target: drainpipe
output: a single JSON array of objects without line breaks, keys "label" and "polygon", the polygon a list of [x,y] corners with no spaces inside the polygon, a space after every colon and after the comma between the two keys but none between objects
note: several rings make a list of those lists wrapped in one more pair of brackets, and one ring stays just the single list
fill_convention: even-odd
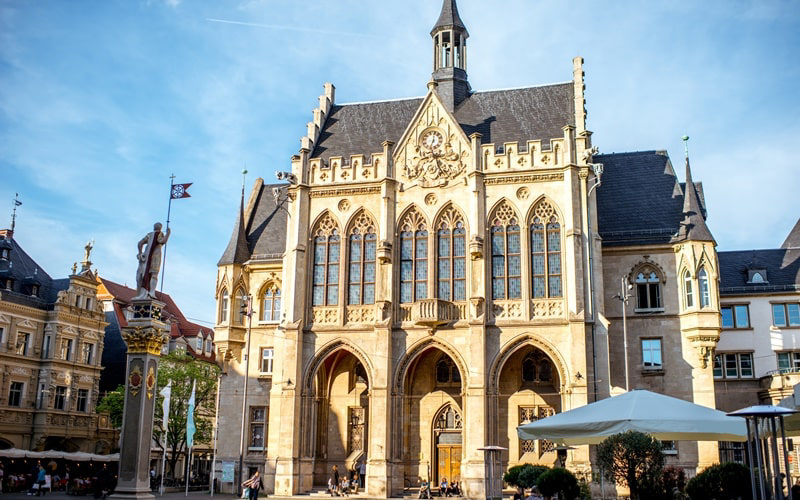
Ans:
[{"label": "drainpipe", "polygon": [[[595,293],[593,263],[593,241],[589,208],[591,195],[594,190],[601,185],[601,178],[603,171],[603,164],[597,163],[589,163],[593,155],[599,152],[597,146],[583,152],[583,157],[587,164],[592,169],[596,180],[594,184],[590,186],[584,197],[583,215],[585,223],[586,245],[586,251],[588,259],[589,285],[589,290],[587,296],[587,303],[589,311],[589,317],[591,324],[593,379],[594,398],[597,399],[597,373],[596,366],[597,358],[595,333],[596,331]],[[585,184],[581,189],[585,191]]]}]

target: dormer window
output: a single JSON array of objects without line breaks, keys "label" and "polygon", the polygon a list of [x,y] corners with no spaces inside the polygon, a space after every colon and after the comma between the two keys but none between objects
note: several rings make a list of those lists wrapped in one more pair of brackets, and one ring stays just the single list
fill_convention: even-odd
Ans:
[{"label": "dormer window", "polygon": [[10,260],[10,248],[4,247],[0,249],[0,259],[6,260]]},{"label": "dormer window", "polygon": [[766,269],[748,269],[748,284],[763,284],[768,283]]},{"label": "dormer window", "polygon": [[201,353],[203,348],[203,342],[204,340],[201,334],[196,337],[195,350],[196,352]]},{"label": "dormer window", "polygon": [[39,285],[34,284],[32,285],[31,286],[31,296],[35,296],[34,297],[38,296],[39,292]]}]

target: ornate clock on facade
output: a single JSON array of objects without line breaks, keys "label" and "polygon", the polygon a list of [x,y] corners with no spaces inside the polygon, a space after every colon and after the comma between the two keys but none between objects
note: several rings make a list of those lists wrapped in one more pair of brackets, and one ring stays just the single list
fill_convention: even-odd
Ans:
[{"label": "ornate clock on facade", "polygon": [[440,131],[436,129],[429,129],[422,134],[420,138],[420,142],[422,146],[430,151],[434,151],[441,147],[444,141],[444,137]]}]

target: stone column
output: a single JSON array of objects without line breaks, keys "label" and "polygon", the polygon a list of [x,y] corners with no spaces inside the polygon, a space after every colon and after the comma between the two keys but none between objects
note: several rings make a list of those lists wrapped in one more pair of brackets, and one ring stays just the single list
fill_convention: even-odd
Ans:
[{"label": "stone column", "polygon": [[118,482],[113,498],[133,498],[150,499],[154,498],[150,491],[149,467],[154,411],[157,393],[156,387],[158,363],[163,345],[168,341],[167,326],[162,320],[161,313],[164,304],[152,299],[132,300],[133,314],[126,327],[122,328],[121,335],[127,346],[127,362],[125,395]]}]

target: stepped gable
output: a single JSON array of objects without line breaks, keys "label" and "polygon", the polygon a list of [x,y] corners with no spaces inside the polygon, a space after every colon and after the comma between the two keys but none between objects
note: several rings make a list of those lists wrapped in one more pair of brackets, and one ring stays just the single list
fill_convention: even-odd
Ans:
[{"label": "stepped gable", "polygon": [[[573,82],[557,84],[533,87],[479,92],[472,93],[456,108],[454,115],[467,136],[475,132],[482,133],[481,144],[493,143],[499,147],[506,142],[517,142],[522,146],[529,140],[539,140],[548,145],[550,139],[564,137],[563,126],[575,125],[574,110],[574,91]],[[387,140],[397,142],[411,121],[424,98],[336,105],[332,106],[311,155],[312,159],[321,156],[326,162],[332,155],[347,158],[352,155],[363,154],[367,156],[382,149],[381,143]]]}]

